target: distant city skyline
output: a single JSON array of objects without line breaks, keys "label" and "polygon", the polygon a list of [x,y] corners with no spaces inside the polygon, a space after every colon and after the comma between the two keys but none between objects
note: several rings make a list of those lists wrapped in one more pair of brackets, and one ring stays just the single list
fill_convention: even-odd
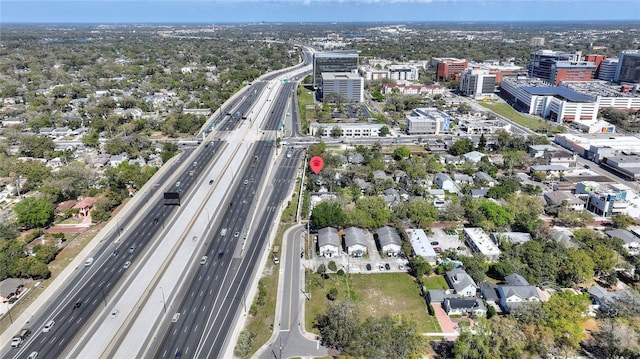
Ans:
[{"label": "distant city skyline", "polygon": [[640,0],[432,0],[187,0],[183,1],[175,0],[0,0],[0,23],[235,23],[258,22],[458,22],[512,22],[535,21],[613,21],[624,20],[640,22]]}]

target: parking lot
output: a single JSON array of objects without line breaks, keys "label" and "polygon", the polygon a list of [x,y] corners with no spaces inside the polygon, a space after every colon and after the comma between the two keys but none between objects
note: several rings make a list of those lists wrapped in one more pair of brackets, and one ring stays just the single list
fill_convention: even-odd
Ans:
[{"label": "parking lot", "polygon": [[453,249],[457,251],[460,255],[464,255],[468,256],[472,255],[472,254],[463,242],[459,238],[457,234],[448,235],[443,229],[439,228],[432,228],[433,234],[427,235],[432,244],[433,248],[440,248],[441,252],[449,249]]}]

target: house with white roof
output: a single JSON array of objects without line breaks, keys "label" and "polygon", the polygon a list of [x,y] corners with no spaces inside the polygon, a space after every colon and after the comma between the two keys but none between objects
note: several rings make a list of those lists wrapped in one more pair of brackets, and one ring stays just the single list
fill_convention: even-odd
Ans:
[{"label": "house with white roof", "polygon": [[437,254],[434,249],[430,243],[429,239],[423,229],[407,229],[406,232],[409,238],[414,253],[419,256],[423,257],[426,261],[433,265],[435,265],[437,258]]},{"label": "house with white roof", "polygon": [[474,228],[464,228],[463,232],[467,243],[470,249],[475,253],[479,253],[484,255],[488,260],[493,261],[498,260],[501,253],[500,249],[498,247],[481,228],[476,227]]}]

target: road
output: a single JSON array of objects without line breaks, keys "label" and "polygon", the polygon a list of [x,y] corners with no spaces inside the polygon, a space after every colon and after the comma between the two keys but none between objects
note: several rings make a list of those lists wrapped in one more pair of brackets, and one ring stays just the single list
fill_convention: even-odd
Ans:
[{"label": "road", "polygon": [[[29,324],[34,334],[19,350],[11,350],[4,355],[8,358],[18,358],[37,350],[40,356],[53,358],[60,356],[68,345],[99,306],[105,304],[112,290],[126,271],[123,267],[126,262],[134,262],[159,229],[171,222],[171,216],[176,210],[177,206],[166,206],[163,198],[157,189],[163,190],[159,183],[167,183],[175,172],[167,171],[156,178],[151,179],[157,182],[154,193],[139,193],[138,196],[143,196],[142,200],[136,201],[135,216],[115,219],[118,224],[116,231],[107,236],[105,243],[91,256],[95,259],[91,266],[77,268],[75,277],[56,293],[56,300],[52,301],[45,307],[40,309]],[[194,159],[193,164],[183,166],[187,169],[181,173],[165,187],[164,191],[175,191],[183,198],[187,197],[195,179],[204,168],[204,164],[213,158],[215,149],[221,146],[221,142],[215,141],[208,145],[213,151],[199,151],[190,156],[192,149],[187,149],[180,157]],[[43,325],[51,320],[56,323],[52,330],[46,333],[42,331]],[[151,206],[144,206],[150,202]]]},{"label": "road", "polygon": [[304,332],[304,302],[307,294],[303,292],[304,270],[301,259],[304,248],[302,244],[306,235],[303,224],[289,229],[285,234],[283,240],[280,269],[281,277],[278,295],[279,318],[277,328],[278,336],[260,351],[256,356],[261,359],[275,359],[295,357],[323,357],[328,355],[326,348],[320,346],[314,335]]}]

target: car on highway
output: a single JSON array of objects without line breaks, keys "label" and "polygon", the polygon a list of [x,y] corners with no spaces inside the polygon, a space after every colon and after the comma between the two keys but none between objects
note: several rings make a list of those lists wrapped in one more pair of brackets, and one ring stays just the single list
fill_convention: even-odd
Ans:
[{"label": "car on highway", "polygon": [[85,262],[84,266],[87,267],[92,265],[94,261],[94,259],[92,258],[88,258]]},{"label": "car on highway", "polygon": [[82,302],[80,301],[79,301],[75,303],[73,309],[74,310],[79,309],[81,306]]},{"label": "car on highway", "polygon": [[119,310],[118,309],[114,309],[111,313],[110,315],[113,319],[114,318],[119,314]]},{"label": "car on highway", "polygon": [[244,185],[247,185],[249,181],[245,179],[244,181]]},{"label": "car on highway", "polygon": [[46,333],[50,331],[53,326],[55,325],[55,321],[51,320],[44,326],[42,331]]},{"label": "car on highway", "polygon": [[135,245],[134,243],[129,249],[129,253],[133,253],[133,252],[137,247],[136,243]]},{"label": "car on highway", "polygon": [[29,355],[27,359],[36,359],[38,357],[38,353],[39,352],[35,351],[33,352]]},{"label": "car on highway", "polygon": [[235,236],[236,238],[239,237],[239,233],[237,230],[234,234],[234,238]]},{"label": "car on highway", "polygon": [[131,263],[131,261],[127,261],[123,266],[124,269],[126,269],[130,267]]},{"label": "car on highway", "polygon": [[119,253],[119,252],[116,248],[116,250],[113,250],[112,254],[115,258]]},{"label": "car on highway", "polygon": [[206,264],[206,263],[208,259],[208,255],[207,257],[206,255],[202,257],[200,261],[200,265],[202,265]]},{"label": "car on highway", "polygon": [[212,178],[209,182],[209,185],[211,185],[215,182],[214,181]]},{"label": "car on highway", "polygon": [[175,184],[176,187],[180,187],[181,182],[177,181],[179,182],[176,182],[176,186]]}]

